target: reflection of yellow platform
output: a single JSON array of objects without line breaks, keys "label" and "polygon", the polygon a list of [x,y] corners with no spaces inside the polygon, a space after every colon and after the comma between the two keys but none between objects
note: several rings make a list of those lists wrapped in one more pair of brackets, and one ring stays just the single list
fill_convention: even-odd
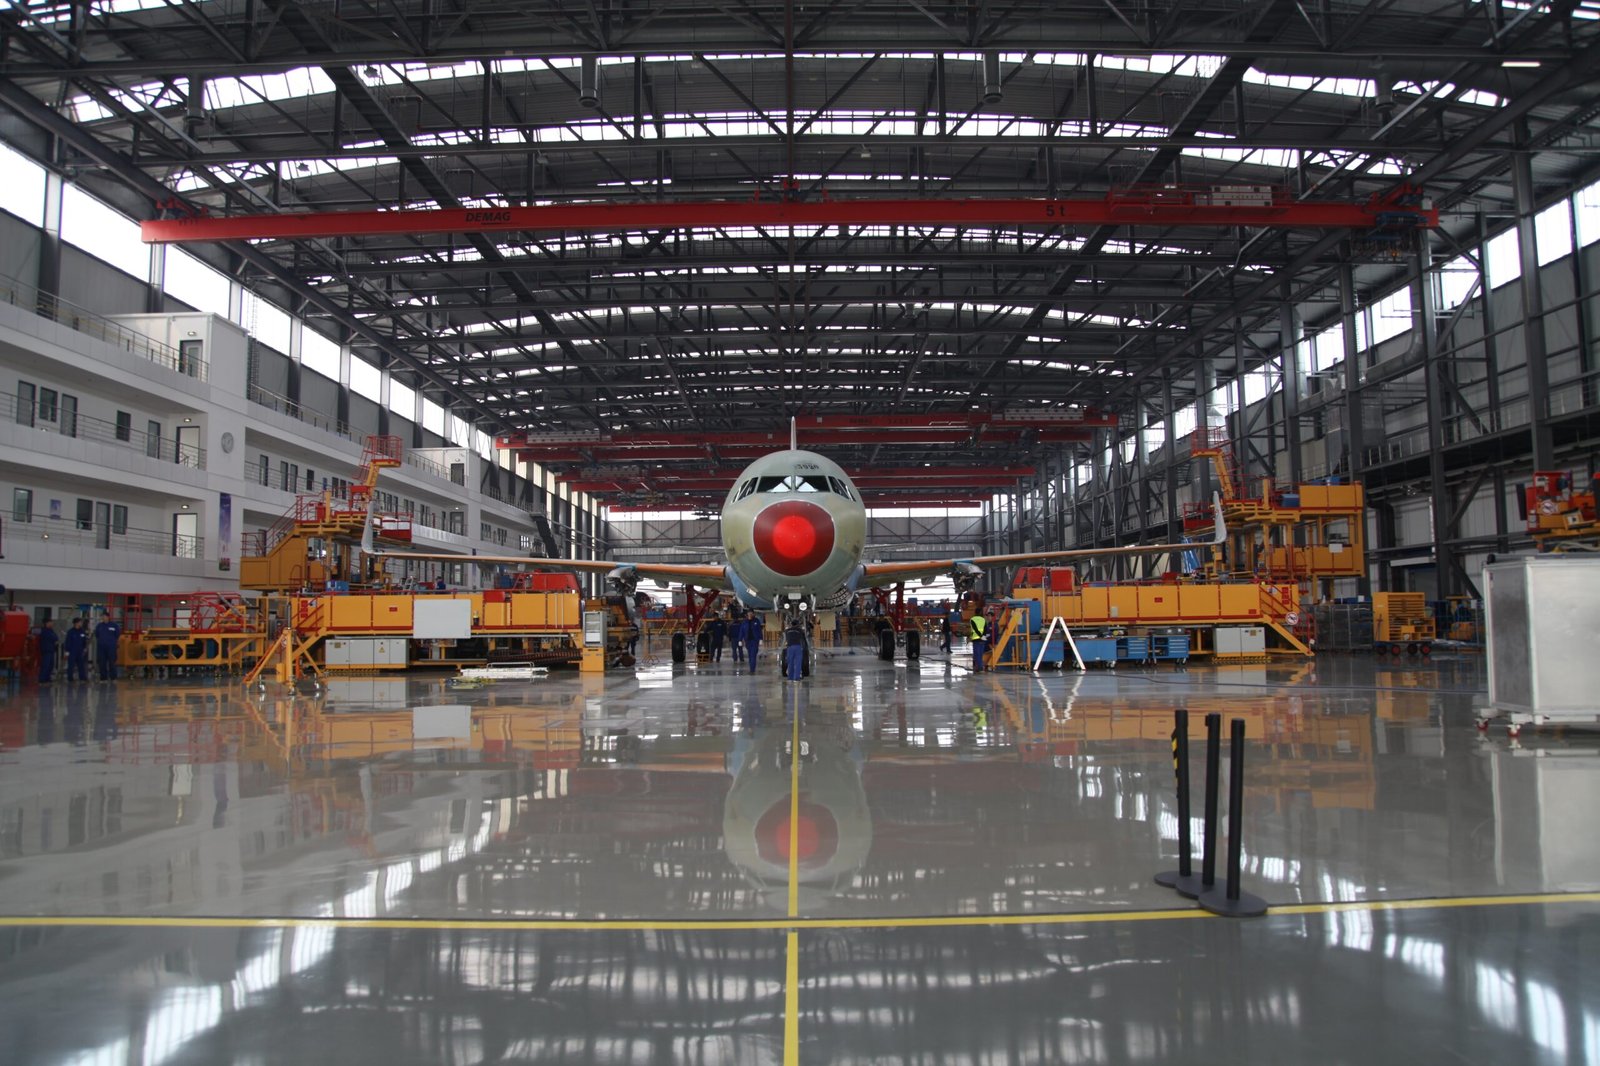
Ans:
[{"label": "reflection of yellow platform", "polygon": [[[1372,809],[1377,799],[1371,721],[1364,713],[1338,714],[1312,713],[1308,707],[1315,694],[1295,692],[1285,680],[1285,695],[1241,698],[1192,696],[1183,701],[1189,715],[1191,741],[1198,745],[1204,738],[1204,715],[1215,712],[1223,716],[1224,744],[1230,718],[1245,721],[1246,735],[1258,751],[1247,778],[1247,793],[1277,808],[1295,793],[1309,794],[1313,807]],[[997,684],[984,695],[992,697],[1016,735],[1024,761],[1039,761],[1062,755],[1092,755],[1095,747],[1124,741],[1167,745],[1175,725],[1171,701],[1118,698],[1114,707],[1083,698],[1059,707],[1036,683],[1014,688]]]},{"label": "reflection of yellow platform", "polygon": [[582,743],[582,694],[564,694],[537,708],[520,703],[496,704],[493,699],[470,708],[470,734],[462,737],[417,736],[415,729],[418,708],[347,711],[331,708],[321,699],[296,695],[258,701],[223,690],[183,699],[159,696],[160,690],[142,690],[147,697],[143,703],[130,703],[128,693],[121,694],[129,726],[160,726],[155,732],[126,730],[128,754],[138,754],[141,736],[150,753],[184,751],[199,755],[237,743],[241,756],[281,767],[304,765],[305,760],[367,759],[423,749],[466,750],[541,766],[576,766]]}]

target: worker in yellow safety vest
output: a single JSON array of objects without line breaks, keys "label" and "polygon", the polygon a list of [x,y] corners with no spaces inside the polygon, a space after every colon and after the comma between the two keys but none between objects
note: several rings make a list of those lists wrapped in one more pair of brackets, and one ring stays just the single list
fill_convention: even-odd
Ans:
[{"label": "worker in yellow safety vest", "polygon": [[985,657],[987,649],[988,623],[984,615],[980,612],[975,612],[972,616],[969,623],[969,639],[973,652],[975,672],[983,672],[985,668]]}]

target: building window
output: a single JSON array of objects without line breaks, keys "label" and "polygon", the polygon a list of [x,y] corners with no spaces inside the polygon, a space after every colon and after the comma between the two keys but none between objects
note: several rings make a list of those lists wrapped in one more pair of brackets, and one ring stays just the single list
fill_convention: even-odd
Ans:
[{"label": "building window", "polygon": [[36,386],[29,382],[19,381],[17,390],[15,420],[17,424],[31,427],[35,425]]},{"label": "building window", "polygon": [[480,540],[489,541],[493,539],[493,532],[491,526],[485,522],[480,522]]},{"label": "building window", "polygon": [[146,452],[147,456],[160,459],[161,454],[162,432],[161,423],[150,419],[147,423]]},{"label": "building window", "polygon": [[522,550],[532,550],[532,537],[528,534],[518,534],[518,547]]},{"label": "building window", "polygon": [[38,417],[40,421],[51,422],[57,421],[57,391],[50,388],[40,388],[38,395]]},{"label": "building window", "polygon": [[15,488],[13,494],[13,507],[12,518],[14,522],[23,523],[30,523],[32,519],[32,509],[33,495],[32,490],[19,488]]},{"label": "building window", "polygon": [[59,430],[62,435],[76,437],[78,424],[78,398],[68,394],[61,394],[60,398],[59,419]]},{"label": "building window", "polygon": [[93,519],[94,501],[87,499],[79,498],[76,502],[76,528],[80,530],[90,530],[93,526]]},{"label": "building window", "polygon": [[280,460],[280,485],[285,491],[294,492],[297,488],[299,472],[298,464]]},{"label": "building window", "polygon": [[115,416],[115,439],[120,442],[131,442],[131,413],[124,411],[116,411]]},{"label": "building window", "polygon": [[316,486],[315,483],[315,471],[311,468],[307,468],[305,472],[304,486],[307,491],[314,491]]},{"label": "building window", "polygon": [[112,532],[118,535],[125,535],[128,527],[128,508],[124,505],[114,505],[112,512]]},{"label": "building window", "polygon": [[258,479],[261,486],[266,487],[270,487],[270,458],[266,455],[262,453],[259,457],[258,472]]},{"label": "building window", "polygon": [[465,486],[465,463],[452,463],[450,466],[450,479],[452,483]]},{"label": "building window", "polygon": [[203,360],[203,341],[198,339],[189,339],[179,341],[178,364],[178,372],[190,376],[198,376],[200,366]]}]

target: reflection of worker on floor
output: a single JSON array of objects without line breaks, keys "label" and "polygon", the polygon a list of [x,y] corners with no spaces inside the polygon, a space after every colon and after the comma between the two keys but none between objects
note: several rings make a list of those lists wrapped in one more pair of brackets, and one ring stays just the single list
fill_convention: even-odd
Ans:
[{"label": "reflection of worker on floor", "polygon": [[800,681],[803,675],[806,637],[801,624],[796,620],[790,624],[785,633],[785,645],[784,676],[788,681]]}]

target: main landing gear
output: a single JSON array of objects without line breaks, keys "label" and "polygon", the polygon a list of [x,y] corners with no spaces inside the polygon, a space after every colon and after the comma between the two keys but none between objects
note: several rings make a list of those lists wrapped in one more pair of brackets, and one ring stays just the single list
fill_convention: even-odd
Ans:
[{"label": "main landing gear", "polygon": [[903,642],[905,649],[905,656],[908,662],[920,660],[922,636],[919,617],[908,614],[904,599],[904,583],[893,586],[893,597],[886,588],[875,588],[871,590],[882,616],[891,624],[878,631],[878,659],[889,662],[894,661],[896,644]]}]

